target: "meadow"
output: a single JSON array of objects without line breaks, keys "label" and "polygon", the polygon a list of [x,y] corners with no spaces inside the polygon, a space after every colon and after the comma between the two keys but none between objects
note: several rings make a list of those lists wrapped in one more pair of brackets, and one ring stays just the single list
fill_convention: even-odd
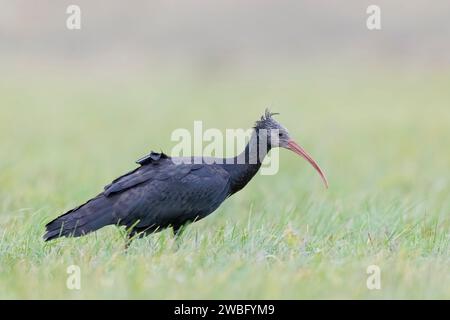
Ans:
[{"label": "meadow", "polygon": [[[163,70],[148,67],[134,73],[60,71],[53,69],[11,71],[0,81],[0,298],[51,299],[99,298],[180,299],[302,299],[306,298],[413,299],[450,299],[450,75],[445,70],[423,71],[390,70],[382,68],[295,68],[254,70],[213,74],[193,74],[189,71]],[[128,250],[124,251],[124,231],[111,226],[82,238],[65,239],[44,243],[42,239],[46,222],[98,193],[112,179],[135,167],[134,161],[152,150],[171,150],[170,133],[177,128],[192,128],[194,120],[203,120],[206,127],[249,129],[268,106],[281,114],[276,118],[290,130],[291,135],[312,154],[327,174],[331,187],[326,190],[315,172],[307,163],[288,151],[282,149],[280,171],[274,176],[256,176],[245,189],[229,199],[212,215],[188,227],[176,242],[170,230],[134,241]],[[375,264],[381,269],[381,290],[368,290],[366,268]],[[81,271],[81,290],[69,290],[66,285],[69,265],[78,265]]]}]

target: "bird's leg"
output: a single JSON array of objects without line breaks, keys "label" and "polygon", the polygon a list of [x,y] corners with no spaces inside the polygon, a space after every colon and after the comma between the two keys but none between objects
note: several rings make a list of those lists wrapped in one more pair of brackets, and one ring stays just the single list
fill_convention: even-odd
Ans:
[{"label": "bird's leg", "polygon": [[126,237],[125,238],[125,250],[126,252],[128,248],[132,241],[133,240],[138,236],[139,236],[140,229],[135,226],[139,223],[139,220],[137,220],[134,224],[126,229],[125,232]]},{"label": "bird's leg", "polygon": [[124,248],[126,252],[127,251],[131,243],[134,239],[137,233],[134,231],[132,231],[128,233],[126,238],[125,240],[125,244]]},{"label": "bird's leg", "polygon": [[176,238],[181,231],[181,226],[177,225],[174,225],[172,228],[174,237]]},{"label": "bird's leg", "polygon": [[173,242],[176,246],[177,249],[179,249],[180,245],[180,238],[183,233],[185,229],[185,225],[175,225],[173,226],[172,227],[174,236],[173,238]]},{"label": "bird's leg", "polygon": [[180,235],[181,236],[185,229],[184,225],[175,225],[171,228],[173,228],[174,237],[175,239],[179,239]]}]

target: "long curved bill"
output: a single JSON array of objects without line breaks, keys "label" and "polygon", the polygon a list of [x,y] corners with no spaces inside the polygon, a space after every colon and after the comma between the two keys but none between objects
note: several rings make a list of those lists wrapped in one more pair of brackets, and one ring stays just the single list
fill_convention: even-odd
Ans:
[{"label": "long curved bill", "polygon": [[326,188],[328,188],[328,183],[327,179],[325,175],[319,166],[311,156],[301,147],[294,141],[293,140],[289,140],[287,146],[288,149],[294,152],[299,155],[305,159],[314,167],[321,177],[324,183]]}]

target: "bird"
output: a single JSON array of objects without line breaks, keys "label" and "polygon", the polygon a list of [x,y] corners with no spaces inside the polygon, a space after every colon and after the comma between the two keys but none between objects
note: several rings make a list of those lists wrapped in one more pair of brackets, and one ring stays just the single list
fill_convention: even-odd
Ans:
[{"label": "bird", "polygon": [[216,210],[225,200],[245,187],[258,171],[264,158],[271,149],[279,147],[291,150],[308,161],[319,174],[328,189],[328,181],[322,170],[313,158],[291,138],[287,129],[274,119],[275,114],[266,109],[264,114],[254,125],[248,142],[244,150],[233,158],[224,158],[171,157],[162,152],[158,153],[152,151],[146,156],[136,161],[139,166],[133,170],[117,178],[107,185],[101,193],[84,203],[70,210],[45,225],[46,231],[43,238],[47,241],[62,237],[80,237],[109,225],[125,226],[129,239],[146,236],[170,227],[177,236],[186,225],[204,218]]}]

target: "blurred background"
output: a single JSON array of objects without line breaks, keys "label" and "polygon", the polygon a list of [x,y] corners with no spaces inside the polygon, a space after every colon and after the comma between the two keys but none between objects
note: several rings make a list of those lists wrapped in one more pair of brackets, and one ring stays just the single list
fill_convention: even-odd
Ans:
[{"label": "blurred background", "polygon": [[[374,260],[371,252],[365,258],[368,232],[376,249],[399,255],[398,273],[390,283],[392,296],[411,296],[425,292],[432,296],[448,296],[448,287],[438,271],[428,279],[429,266],[448,267],[449,246],[450,168],[450,6],[449,0],[346,1],[298,0],[132,1],[44,0],[38,1],[0,0],[0,230],[9,240],[0,245],[10,261],[8,272],[17,271],[17,278],[3,277],[3,284],[24,283],[11,297],[35,296],[42,283],[28,287],[29,277],[18,280],[24,255],[30,261],[28,270],[39,264],[38,272],[45,278],[49,259],[60,259],[58,254],[48,257],[34,254],[42,251],[40,238],[45,222],[97,193],[107,182],[133,167],[133,162],[151,150],[171,150],[170,133],[177,128],[192,129],[194,120],[204,120],[204,128],[250,128],[267,107],[280,114],[277,119],[288,128],[292,136],[311,153],[328,175],[331,188],[325,193],[320,180],[309,166],[286,151],[281,151],[280,174],[274,177],[258,177],[215,216],[200,222],[194,227],[204,231],[205,224],[214,229],[231,222],[246,224],[249,207],[256,216],[265,210],[269,212],[261,222],[262,228],[278,221],[281,229],[289,222],[300,235],[310,234],[311,252],[325,252],[324,275],[332,264],[353,257],[357,245],[363,265],[323,279],[323,291],[316,290],[317,278],[309,277],[311,292],[305,289],[302,276],[295,261],[290,274],[280,263],[280,271],[273,279],[274,290],[264,287],[267,277],[254,271],[254,245],[249,250],[248,274],[256,280],[253,288],[226,287],[223,291],[211,292],[209,286],[198,287],[200,297],[268,297],[329,296],[340,297],[350,278]],[[81,30],[70,30],[66,28],[67,8],[71,3],[81,7]],[[368,30],[366,9],[371,3],[381,7],[381,30]],[[192,292],[188,287],[166,288],[162,290],[148,290],[172,297],[184,297]],[[420,256],[443,259],[418,268]],[[279,259],[283,263],[298,255],[287,250]],[[201,276],[186,276],[196,285],[205,282]],[[354,286],[363,286],[355,295],[368,294],[358,277]],[[219,266],[228,266],[226,261],[214,261]],[[105,289],[105,297],[117,291]],[[407,282],[418,276],[414,286]],[[15,243],[16,251],[9,248],[9,243]],[[337,291],[328,291],[330,282]],[[141,295],[148,297],[145,285]],[[118,279],[121,270],[110,279]],[[284,282],[278,277],[286,273]]]},{"label": "blurred background", "polygon": [[[243,67],[265,68],[269,65],[301,64],[307,66],[314,65],[352,63],[423,68],[441,68],[448,65],[450,26],[448,22],[450,4],[445,0],[429,2],[424,0],[394,1],[381,0],[376,2],[352,0],[343,3],[339,1],[250,0],[210,1],[203,0],[173,1],[135,1],[131,4],[125,4],[121,1],[41,1],[34,3],[27,1],[2,1],[0,17],[0,46],[3,64],[19,63],[24,67],[62,64],[66,67],[82,67],[127,70],[141,69],[143,65],[174,67],[187,66],[197,72],[212,74],[226,70],[239,70]],[[366,9],[371,3],[380,6],[382,14],[382,30],[370,32],[366,27]],[[66,28],[66,8],[71,4],[79,5],[82,13],[82,30],[71,31]]]}]

